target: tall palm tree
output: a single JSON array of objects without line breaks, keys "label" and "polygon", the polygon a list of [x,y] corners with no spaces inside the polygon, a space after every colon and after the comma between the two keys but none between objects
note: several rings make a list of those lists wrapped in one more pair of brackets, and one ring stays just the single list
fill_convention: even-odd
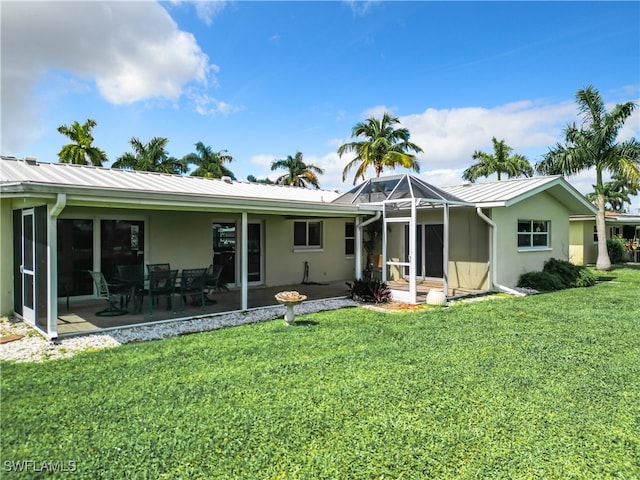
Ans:
[{"label": "tall palm tree", "polygon": [[183,157],[182,161],[185,165],[192,164],[198,166],[190,175],[195,176],[211,178],[220,178],[227,176],[236,179],[233,173],[223,165],[224,163],[233,161],[233,157],[224,150],[215,153],[210,146],[206,146],[201,142],[197,142],[195,145],[197,153],[191,153]]},{"label": "tall palm tree", "polygon": [[462,178],[473,183],[480,177],[487,177],[497,172],[497,178],[499,182],[503,173],[510,178],[514,178],[524,176],[528,177],[533,176],[534,172],[533,168],[525,156],[518,154],[510,154],[514,150],[507,145],[504,140],[498,141],[494,136],[492,139],[494,150],[493,154],[480,151],[475,151],[472,156],[473,159],[479,161],[463,171]]},{"label": "tall palm tree", "polygon": [[314,165],[304,163],[302,152],[297,152],[293,157],[289,155],[286,159],[274,160],[271,165],[271,170],[274,171],[278,169],[288,169],[287,173],[277,178],[275,183],[277,184],[304,187],[308,184],[316,188],[320,188],[318,178],[316,174],[320,175],[324,174],[324,170]]},{"label": "tall palm tree", "polygon": [[372,116],[365,121],[357,123],[352,130],[352,137],[361,139],[346,143],[338,148],[337,152],[341,158],[344,153],[354,152],[357,156],[347,164],[343,171],[342,180],[345,181],[347,175],[350,170],[357,166],[353,184],[360,178],[364,181],[366,169],[373,167],[378,178],[385,168],[393,169],[399,166],[410,169],[416,172],[420,172],[420,167],[414,154],[407,153],[411,151],[416,153],[423,152],[421,148],[409,141],[410,134],[407,128],[396,128],[400,123],[399,119],[385,112],[382,118],[378,119]]},{"label": "tall palm tree", "polygon": [[608,113],[598,90],[591,85],[576,92],[576,100],[579,112],[582,118],[582,124],[578,127],[575,123],[567,125],[565,129],[565,145],[556,144],[536,166],[537,172],[545,174],[559,174],[572,175],[587,169],[595,168],[596,175],[595,194],[597,211],[596,220],[596,228],[598,239],[598,253],[596,265],[597,270],[608,270],[611,266],[606,243],[605,216],[605,185],[603,181],[603,174],[606,170],[629,185],[636,185],[640,177],[640,144],[635,137],[623,142],[616,142],[619,131],[637,106],[632,102],[618,104]]},{"label": "tall palm tree", "polygon": [[169,139],[162,137],[153,137],[148,143],[144,144],[137,137],[132,137],[130,143],[135,153],[127,152],[117,158],[113,165],[114,168],[163,173],[180,174],[186,173],[186,165],[176,158],[170,156],[165,149]]},{"label": "tall palm tree", "polygon": [[82,126],[78,121],[74,121],[70,126],[62,125],[57,128],[58,132],[67,137],[74,143],[64,145],[58,154],[61,162],[82,165],[93,164],[91,165],[100,166],[107,161],[107,156],[104,150],[92,145],[94,139],[91,133],[92,128],[97,125],[96,121],[92,119],[88,119]]}]

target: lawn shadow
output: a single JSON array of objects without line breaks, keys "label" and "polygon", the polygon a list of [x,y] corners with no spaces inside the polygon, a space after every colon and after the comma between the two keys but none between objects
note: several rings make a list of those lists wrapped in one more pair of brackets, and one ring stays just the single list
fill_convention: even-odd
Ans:
[{"label": "lawn shadow", "polygon": [[319,322],[318,322],[314,320],[296,320],[293,326],[299,326],[303,327],[308,326],[314,326],[319,325]]}]

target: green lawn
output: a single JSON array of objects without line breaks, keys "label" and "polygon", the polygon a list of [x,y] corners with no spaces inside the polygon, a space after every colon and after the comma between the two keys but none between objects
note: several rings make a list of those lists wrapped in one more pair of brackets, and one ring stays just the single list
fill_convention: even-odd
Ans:
[{"label": "green lawn", "polygon": [[51,460],[75,469],[74,473],[41,473],[41,478],[186,478],[309,479],[446,478],[529,479],[640,478],[640,270],[622,267],[606,274],[613,279],[592,287],[521,298],[508,298],[400,313],[384,313],[358,308],[299,316],[300,326],[288,327],[280,320],[85,353],[68,359],[35,364],[1,363],[2,478],[34,478],[34,472],[8,472],[11,463],[32,460],[38,465]]}]

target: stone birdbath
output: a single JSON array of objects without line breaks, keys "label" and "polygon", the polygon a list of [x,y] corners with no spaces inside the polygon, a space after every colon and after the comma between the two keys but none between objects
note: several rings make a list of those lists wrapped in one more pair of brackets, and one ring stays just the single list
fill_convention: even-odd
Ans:
[{"label": "stone birdbath", "polygon": [[295,317],[294,306],[301,303],[308,298],[306,295],[302,295],[296,291],[283,291],[275,294],[275,299],[281,304],[286,306],[286,310],[285,314],[284,319],[287,325],[294,325]]}]

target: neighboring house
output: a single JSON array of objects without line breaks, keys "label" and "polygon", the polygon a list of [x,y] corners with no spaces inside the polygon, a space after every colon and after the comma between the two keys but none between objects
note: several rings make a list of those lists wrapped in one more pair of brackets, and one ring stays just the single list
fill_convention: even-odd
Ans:
[{"label": "neighboring house", "polygon": [[[570,219],[570,253],[569,258],[572,263],[579,265],[595,264],[597,257],[597,237],[595,215],[572,215]],[[605,212],[605,222],[607,239],[618,236],[624,239],[628,243],[630,250],[627,255],[627,260],[640,263],[640,249],[637,244],[640,240],[640,215],[623,214],[611,212]]]},{"label": "neighboring house", "polygon": [[93,298],[94,289],[86,270],[100,270],[109,278],[118,264],[140,264],[168,262],[177,268],[201,267],[213,263],[224,265],[225,283],[241,292],[240,310],[246,310],[253,286],[279,286],[299,284],[306,266],[322,282],[349,280],[361,276],[365,266],[363,250],[364,226],[380,218],[384,225],[380,250],[383,279],[394,283],[395,299],[417,303],[419,282],[438,280],[445,291],[486,290],[515,285],[521,272],[540,269],[549,257],[569,258],[569,215],[595,215],[595,208],[561,177],[541,177],[438,189],[408,174],[369,180],[342,195],[336,192],[262,184],[53,163],[2,157],[0,161],[0,286],[0,314],[15,313],[51,338],[57,337],[58,285],[65,285],[73,299]]}]

